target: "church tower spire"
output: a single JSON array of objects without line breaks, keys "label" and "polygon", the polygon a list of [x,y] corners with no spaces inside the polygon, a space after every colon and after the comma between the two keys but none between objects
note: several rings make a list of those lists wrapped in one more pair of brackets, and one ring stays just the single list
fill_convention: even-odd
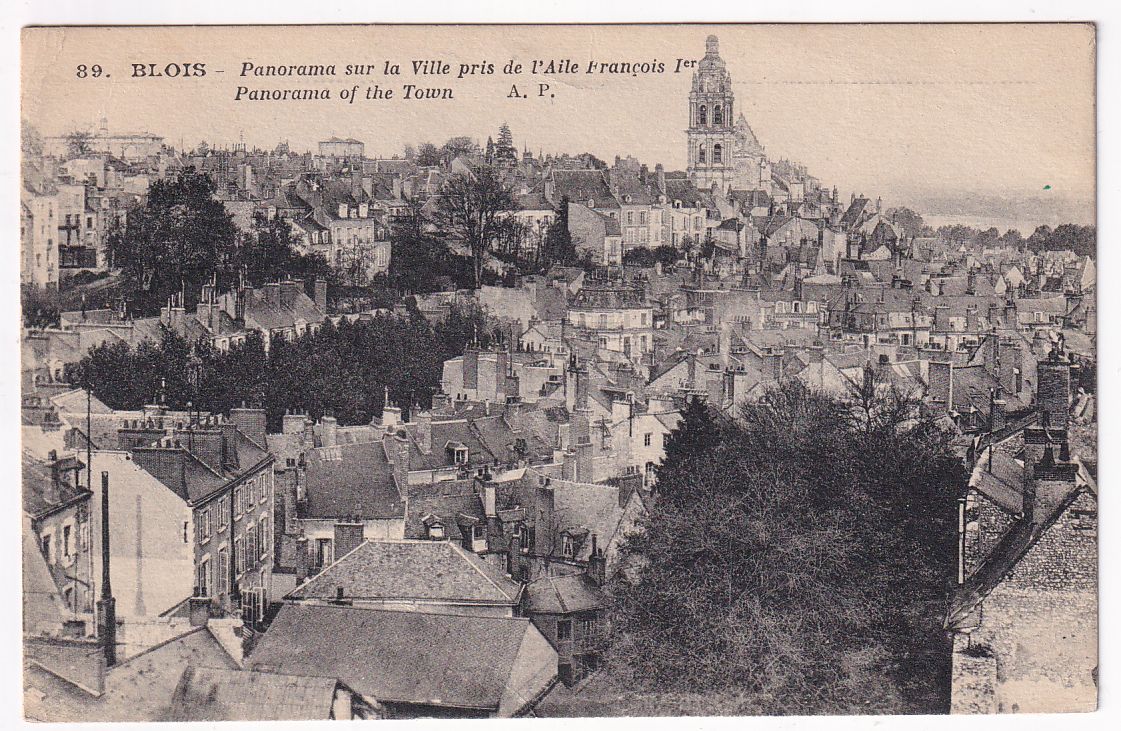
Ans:
[{"label": "church tower spire", "polygon": [[687,172],[698,188],[711,189],[714,184],[722,194],[730,188],[735,172],[733,154],[735,145],[734,100],[731,78],[719,53],[719,40],[714,34],[706,38],[706,51],[693,75],[689,98],[688,159]]}]

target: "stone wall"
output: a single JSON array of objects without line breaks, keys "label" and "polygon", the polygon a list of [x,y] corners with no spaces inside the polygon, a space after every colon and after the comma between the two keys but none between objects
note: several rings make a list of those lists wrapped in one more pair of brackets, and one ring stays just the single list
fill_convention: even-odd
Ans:
[{"label": "stone wall", "polygon": [[1082,492],[980,605],[980,627],[955,637],[952,708],[953,712],[1069,712],[1094,710],[1097,699],[1097,579],[1096,500],[1091,492]]}]

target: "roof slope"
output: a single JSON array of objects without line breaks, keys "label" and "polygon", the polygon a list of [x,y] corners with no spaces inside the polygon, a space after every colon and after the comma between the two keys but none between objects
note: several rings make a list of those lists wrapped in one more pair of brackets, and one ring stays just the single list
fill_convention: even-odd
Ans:
[{"label": "roof slope", "polygon": [[332,678],[299,676],[240,670],[188,666],[183,672],[173,698],[166,720],[179,722],[214,721],[326,720],[330,716],[337,681]]},{"label": "roof slope", "polygon": [[602,591],[585,572],[566,576],[544,576],[527,585],[528,610],[532,613],[563,614],[601,609],[606,606],[607,601]]},{"label": "roof slope", "polygon": [[285,604],[248,659],[252,669],[335,677],[364,696],[380,701],[492,710],[499,708],[506,684],[530,624],[528,619],[460,616],[407,612],[396,612],[326,605]]},{"label": "roof slope", "polygon": [[521,586],[492,568],[475,555],[448,541],[367,541],[326,568],[321,573],[289,594],[292,599],[334,599],[340,586],[346,597],[354,599],[403,599],[478,604],[512,604],[518,602]]},{"label": "roof slope", "polygon": [[334,518],[355,516],[365,519],[394,518],[404,516],[405,503],[394,481],[391,468],[380,440],[313,449],[307,452],[306,459],[307,516],[313,518]]}]

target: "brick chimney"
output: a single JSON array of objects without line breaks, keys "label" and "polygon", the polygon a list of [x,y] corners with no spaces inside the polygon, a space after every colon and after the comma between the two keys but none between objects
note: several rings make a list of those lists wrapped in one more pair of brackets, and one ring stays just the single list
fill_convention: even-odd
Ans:
[{"label": "brick chimney", "polygon": [[337,521],[334,525],[334,547],[336,560],[349,553],[355,549],[365,541],[363,522],[358,518]]},{"label": "brick chimney", "polygon": [[[211,605],[209,597],[201,596],[196,593],[195,595],[190,597],[188,601],[189,605],[189,622],[191,626],[196,627],[206,626],[209,622]],[[194,590],[198,592],[198,586]]]},{"label": "brick chimney", "polygon": [[422,454],[429,455],[432,451],[432,415],[431,411],[417,411],[414,417],[415,427],[414,436],[419,450]]},{"label": "brick chimney", "polygon": [[945,305],[937,305],[935,308],[933,328],[936,332],[947,332],[950,330],[949,315],[949,306]]},{"label": "brick chimney", "polygon": [[320,418],[319,425],[319,430],[320,442],[322,447],[332,447],[337,446],[337,421],[335,417],[330,415],[325,415]]},{"label": "brick chimney", "polygon": [[1071,391],[1069,363],[1059,355],[1058,351],[1052,350],[1047,358],[1038,362],[1037,369],[1037,404],[1041,414],[1041,423],[1052,429],[1066,429],[1069,422],[1069,411]]},{"label": "brick chimney", "polygon": [[399,489],[405,491],[408,484],[408,474],[410,467],[410,447],[408,439],[404,430],[400,428],[395,434],[386,436],[382,442],[386,447],[387,457],[392,461],[392,473]]},{"label": "brick chimney", "polygon": [[327,313],[327,282],[322,279],[316,279],[313,286],[314,296],[314,301],[318,309],[323,313]]},{"label": "brick chimney", "polygon": [[933,361],[929,362],[928,378],[929,384],[928,392],[931,399],[939,408],[939,410],[947,413],[953,409],[953,363],[948,361]]},{"label": "brick chimney", "polygon": [[990,431],[994,433],[1000,432],[1006,425],[1006,413],[1007,403],[1002,397],[1001,389],[999,385],[990,393]]},{"label": "brick chimney", "polygon": [[273,283],[266,283],[262,288],[264,295],[264,299],[267,305],[274,308],[278,308],[281,306],[280,287],[279,283],[271,282]]},{"label": "brick chimney", "polygon": [[463,358],[463,383],[465,389],[478,389],[478,381],[479,349],[474,347],[468,347],[465,351]]},{"label": "brick chimney", "polygon": [[265,410],[260,408],[252,408],[244,407],[230,409],[230,422],[234,424],[240,432],[262,448],[267,446],[266,426],[267,422]]},{"label": "brick chimney", "polygon": [[289,409],[282,418],[282,433],[286,435],[298,434],[303,430],[305,418],[304,414],[296,413]]},{"label": "brick chimney", "polygon": [[977,307],[974,305],[969,305],[966,309],[966,331],[969,333],[976,333],[980,332],[980,324]]},{"label": "brick chimney", "polygon": [[309,543],[306,535],[300,534],[296,539],[295,572],[297,585],[301,585],[307,578],[310,572],[310,564]]},{"label": "brick chimney", "polygon": [[279,284],[280,290],[280,302],[282,307],[289,309],[295,308],[302,284],[297,281],[292,281],[284,281]]},{"label": "brick chimney", "polygon": [[598,547],[596,534],[591,534],[591,550],[588,561],[587,573],[596,585],[602,587],[606,582],[606,561],[603,550]]}]

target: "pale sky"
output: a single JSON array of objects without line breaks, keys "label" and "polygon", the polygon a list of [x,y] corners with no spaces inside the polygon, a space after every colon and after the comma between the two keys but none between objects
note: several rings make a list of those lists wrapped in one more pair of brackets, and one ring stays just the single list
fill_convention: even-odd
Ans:
[{"label": "pale sky", "polygon": [[[316,141],[335,134],[364,140],[368,156],[392,156],[408,144],[465,134],[483,141],[505,120],[511,126],[517,146],[545,152],[591,152],[608,161],[628,153],[648,164],[684,169],[690,69],[674,74],[677,58],[700,59],[707,34],[716,34],[734,84],[736,102],[772,159],[787,157],[803,163],[826,184],[866,193],[967,190],[1013,196],[1041,192],[1048,184],[1056,194],[1092,201],[1095,175],[1094,36],[1090,25],[989,24],[981,25],[873,25],[391,26],[110,28],[25,29],[23,41],[23,116],[46,136],[94,126],[104,114],[113,133],[151,132],[165,136],[169,145],[230,144],[242,134],[248,146],[271,147],[284,138],[297,150],[313,149]],[[266,102],[234,101],[236,87],[349,89],[377,84],[400,91],[404,83],[453,89],[453,101],[386,100]],[[339,75],[332,79],[240,77],[243,62],[259,64],[336,64]],[[209,73],[203,78],[130,78],[132,63],[204,62]],[[569,76],[502,75],[504,63],[566,58],[580,64],[581,73]],[[590,61],[664,62],[665,73],[634,76],[582,73]],[[410,61],[447,60],[452,76],[413,77]],[[494,63],[495,73],[456,80],[459,64]],[[76,65],[99,63],[110,77],[76,79]],[[375,64],[376,75],[343,77],[346,64]],[[401,64],[403,75],[389,78],[379,73],[386,59]],[[537,97],[537,82],[551,83],[553,97]],[[513,82],[529,99],[507,98]]]}]

